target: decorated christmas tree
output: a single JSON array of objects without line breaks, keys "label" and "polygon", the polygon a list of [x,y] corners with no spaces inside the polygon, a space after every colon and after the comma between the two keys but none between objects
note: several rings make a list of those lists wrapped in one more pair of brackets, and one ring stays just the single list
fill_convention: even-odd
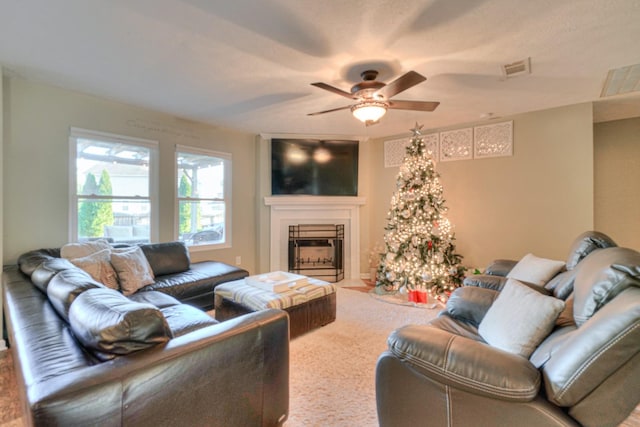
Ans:
[{"label": "decorated christmas tree", "polygon": [[384,247],[377,273],[376,287],[379,292],[396,292],[405,288],[406,291],[423,290],[441,299],[445,298],[454,288],[460,286],[466,269],[460,263],[463,257],[456,253],[454,232],[450,223],[446,216],[447,210],[443,196],[443,188],[436,170],[431,152],[426,150],[421,131],[422,126],[416,124],[396,181],[396,189],[393,195],[385,229]]}]

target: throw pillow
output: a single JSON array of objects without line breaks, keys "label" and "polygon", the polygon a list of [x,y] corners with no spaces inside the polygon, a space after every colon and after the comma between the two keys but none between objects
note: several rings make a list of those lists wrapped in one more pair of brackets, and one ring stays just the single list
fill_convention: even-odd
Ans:
[{"label": "throw pillow", "polygon": [[117,275],[110,262],[111,256],[111,249],[104,249],[81,258],[70,259],[71,263],[85,271],[95,280],[102,283],[109,288],[116,290],[119,289],[118,279]]},{"label": "throw pillow", "polygon": [[64,245],[61,249],[61,258],[72,259],[81,258],[91,254],[111,247],[108,241],[103,239],[98,240],[80,243],[71,243]]},{"label": "throw pillow", "polygon": [[130,295],[134,293],[144,286],[154,283],[154,277],[150,266],[145,256],[140,247],[136,246],[123,251],[112,251],[111,256],[111,262],[118,276],[121,289],[124,295]]},{"label": "throw pillow", "polygon": [[530,253],[524,256],[505,277],[538,286],[543,286],[565,267],[565,263],[561,261],[540,258]]},{"label": "throw pillow", "polygon": [[560,327],[571,326],[576,326],[576,324],[573,315],[573,302],[574,298],[572,294],[565,302],[565,307],[558,317],[556,321],[556,326]]},{"label": "throw pillow", "polygon": [[564,307],[564,302],[554,297],[544,295],[513,279],[509,279],[500,294],[487,312],[480,324],[478,330],[481,337],[489,344],[500,349],[528,358],[536,348],[552,330],[559,315]]}]

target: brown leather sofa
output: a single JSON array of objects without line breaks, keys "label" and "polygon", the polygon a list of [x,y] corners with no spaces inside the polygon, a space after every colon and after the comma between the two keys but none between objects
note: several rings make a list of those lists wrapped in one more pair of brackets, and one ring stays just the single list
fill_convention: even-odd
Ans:
[{"label": "brown leather sofa", "polygon": [[[559,316],[567,315],[535,349],[529,358],[499,349],[487,343],[479,333],[479,326],[504,288],[494,280],[484,287],[476,277],[473,284],[456,290],[439,316],[427,325],[408,325],[393,332],[388,339],[389,348],[379,358],[376,370],[376,395],[380,426],[410,426],[618,426],[640,402],[640,254],[634,250],[612,246],[610,239],[594,243],[592,234],[577,239],[566,265],[568,269],[557,276],[554,289],[546,289],[556,299],[560,293],[566,295],[565,311]],[[512,318],[503,318],[504,325],[510,325]],[[502,262],[505,274],[511,268]]]},{"label": "brown leather sofa", "polygon": [[[265,310],[219,323],[202,311],[171,296],[165,287],[143,289],[128,297],[95,281],[87,273],[55,255],[56,250],[32,252],[20,258],[20,267],[9,267],[3,272],[4,314],[27,425],[99,425],[111,426],[134,425],[278,426],[283,424],[288,414],[289,327],[286,312],[279,310]],[[183,277],[205,281],[200,272],[185,271]],[[168,283],[183,283],[177,273],[168,273]],[[160,271],[171,267],[156,260],[155,267]],[[182,293],[187,300],[194,294]]]},{"label": "brown leather sofa", "polygon": [[[154,283],[142,288],[141,292],[153,290],[162,292],[174,297],[183,302],[205,310],[213,309],[214,300],[214,289],[218,284],[244,278],[250,274],[247,270],[218,261],[204,261],[192,263],[188,251],[184,243],[176,241],[153,244],[145,244],[139,245],[144,253],[155,276]],[[65,262],[61,257],[61,248],[34,250],[21,255],[18,260],[18,264],[22,272],[29,276],[45,262],[54,263]],[[42,270],[38,273],[44,273],[43,281],[48,279],[48,272]]]}]

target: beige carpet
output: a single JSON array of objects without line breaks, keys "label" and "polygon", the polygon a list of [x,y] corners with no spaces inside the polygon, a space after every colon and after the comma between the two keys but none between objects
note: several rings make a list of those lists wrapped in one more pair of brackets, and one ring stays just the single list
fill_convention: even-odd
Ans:
[{"label": "beige carpet", "polygon": [[285,427],[314,426],[357,426],[361,427],[378,426],[375,399],[375,367],[378,356],[386,349],[386,338],[393,329],[408,323],[425,323],[438,313],[439,309],[429,310],[386,303],[373,298],[358,286],[352,290],[346,287],[339,287],[337,297],[337,318],[335,322],[294,339],[290,343],[291,356],[290,371],[290,415]]}]

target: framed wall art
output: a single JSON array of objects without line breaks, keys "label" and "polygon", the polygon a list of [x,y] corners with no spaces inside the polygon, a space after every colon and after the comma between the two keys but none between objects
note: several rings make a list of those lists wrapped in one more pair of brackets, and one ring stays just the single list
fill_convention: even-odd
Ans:
[{"label": "framed wall art", "polygon": [[439,157],[440,161],[448,161],[472,159],[473,157],[473,128],[464,128],[455,130],[440,132],[440,153]]},{"label": "framed wall art", "polygon": [[474,158],[483,158],[513,156],[513,121],[498,123],[474,127]]},{"label": "framed wall art", "polygon": [[431,156],[433,157],[433,160],[437,162],[439,158],[439,135],[440,134],[436,133],[431,134],[423,135],[423,141],[425,145],[426,152],[431,152]]},{"label": "framed wall art", "polygon": [[405,138],[390,140],[384,142],[384,168],[397,167],[401,165],[404,158],[406,154],[406,148],[410,142],[410,138]]}]

